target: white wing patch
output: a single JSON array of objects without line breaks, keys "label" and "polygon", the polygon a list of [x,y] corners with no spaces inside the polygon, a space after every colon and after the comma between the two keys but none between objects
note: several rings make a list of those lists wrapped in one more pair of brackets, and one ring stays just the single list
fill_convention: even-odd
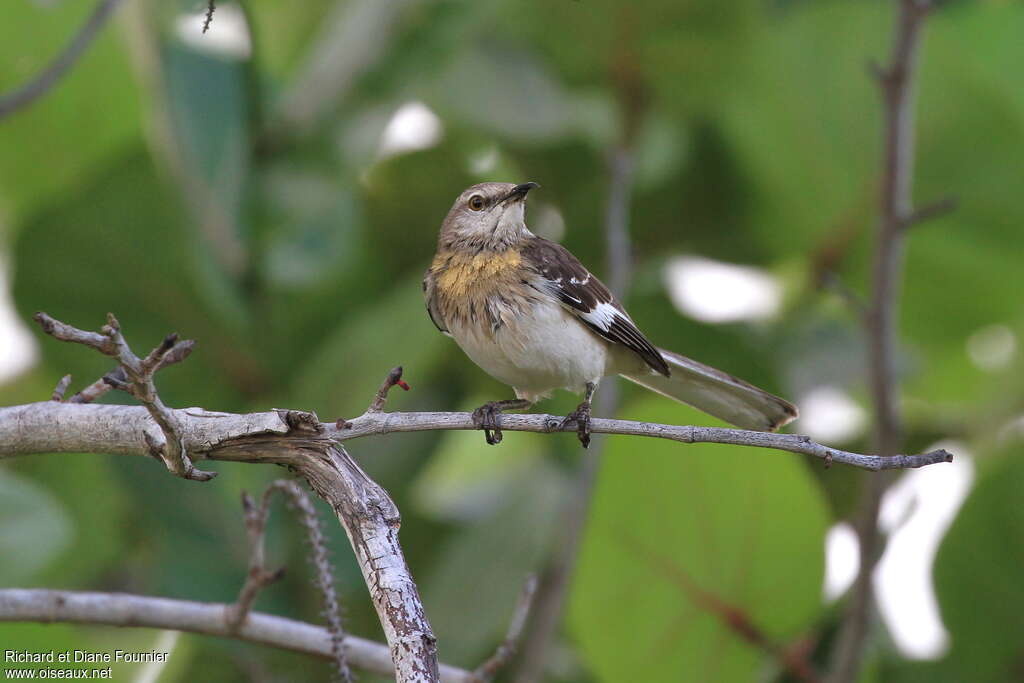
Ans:
[{"label": "white wing patch", "polygon": [[562,246],[541,238],[532,238],[523,246],[522,253],[525,260],[539,277],[540,282],[526,283],[539,291],[551,294],[596,333],[610,342],[623,345],[635,352],[655,371],[666,376],[670,374],[670,369],[659,353],[636,327],[608,289]]},{"label": "white wing patch", "polygon": [[616,318],[623,317],[620,311],[613,305],[607,302],[599,302],[595,308],[587,312],[581,313],[582,318],[602,331],[607,332],[611,327]]}]

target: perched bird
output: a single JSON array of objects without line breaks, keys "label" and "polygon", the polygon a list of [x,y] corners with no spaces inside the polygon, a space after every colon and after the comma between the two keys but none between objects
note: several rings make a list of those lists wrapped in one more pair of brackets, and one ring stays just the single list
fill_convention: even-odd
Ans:
[{"label": "perched bird", "polygon": [[474,421],[484,432],[489,445],[501,441],[500,411],[527,408],[560,387],[585,395],[583,400],[563,421],[563,427],[575,421],[580,442],[587,448],[590,438],[591,401],[601,377],[618,374],[651,390],[690,405],[742,428],[772,431],[796,418],[798,410],[790,403],[723,372],[651,344],[610,291],[563,246],[534,235],[525,225],[525,197],[537,184],[489,183],[473,185],[458,197],[441,226],[436,254],[422,282],[428,315],[440,331],[451,336],[471,360],[495,378],[513,387],[516,398],[486,403],[473,413]]}]

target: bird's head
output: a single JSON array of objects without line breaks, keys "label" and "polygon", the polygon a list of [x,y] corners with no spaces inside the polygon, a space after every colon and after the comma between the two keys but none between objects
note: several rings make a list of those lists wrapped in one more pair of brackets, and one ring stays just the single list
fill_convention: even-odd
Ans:
[{"label": "bird's head", "polygon": [[524,210],[526,196],[530,190],[539,187],[538,183],[530,182],[520,184],[490,182],[474,185],[462,192],[453,205],[443,223],[440,240],[448,246],[460,245],[499,249],[504,249],[531,235],[525,224]]}]

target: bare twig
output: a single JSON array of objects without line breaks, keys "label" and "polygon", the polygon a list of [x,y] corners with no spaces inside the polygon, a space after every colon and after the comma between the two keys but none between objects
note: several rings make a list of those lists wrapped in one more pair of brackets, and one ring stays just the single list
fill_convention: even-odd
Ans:
[{"label": "bare twig", "polygon": [[376,393],[373,400],[367,409],[367,412],[381,412],[386,404],[388,394],[390,389],[394,386],[399,386],[405,391],[409,391],[411,387],[402,379],[403,370],[402,366],[397,366],[390,371],[382,384]]},{"label": "bare twig", "polygon": [[[0,589],[0,622],[23,622],[101,624],[123,627],[141,627],[176,630],[236,639],[328,659],[333,659],[333,637],[326,629],[306,623],[256,612],[252,612],[236,632],[224,620],[225,610],[232,606],[216,603],[206,603],[126,594],[33,589]],[[384,676],[395,676],[395,670],[387,645],[346,634],[342,645],[352,666]],[[445,683],[476,683],[474,673],[441,663],[439,670],[440,680]]]},{"label": "bare twig", "polygon": [[537,586],[537,576],[531,575],[527,579],[522,590],[505,638],[496,650],[494,654],[474,671],[475,678],[481,683],[488,683],[493,680],[499,671],[510,662],[514,656],[534,602]]},{"label": "bare twig", "polygon": [[936,219],[941,217],[956,210],[959,201],[954,197],[946,197],[914,210],[910,214],[905,217],[901,223],[901,227],[905,229],[916,225],[920,223]]},{"label": "bare twig", "polygon": [[97,333],[80,330],[55,319],[42,312],[33,315],[45,332],[59,340],[86,345],[117,360],[126,380],[112,374],[105,375],[104,381],[131,394],[142,403],[160,428],[160,434],[147,432],[147,440],[151,448],[151,454],[160,458],[172,473],[183,478],[199,481],[207,481],[215,477],[217,473],[204,471],[194,467],[182,444],[174,412],[167,408],[160,399],[153,381],[154,374],[178,342],[177,334],[168,335],[162,343],[141,360],[133,353],[121,334],[119,322],[112,313],[107,313],[107,324]]},{"label": "bare twig", "polygon": [[265,504],[257,507],[249,494],[243,491],[242,498],[245,524],[251,547],[249,565],[246,580],[241,588],[236,602],[226,610],[226,619],[232,630],[236,632],[245,621],[259,592],[265,587],[282,578],[285,572],[284,566],[272,572],[266,568],[264,534],[269,511]]},{"label": "bare twig", "polygon": [[51,61],[47,67],[30,81],[12,91],[0,95],[0,119],[5,117],[26,106],[47,93],[75,64],[99,32],[116,7],[120,0],[100,0],[90,16],[61,53]]},{"label": "bare twig", "polygon": [[242,497],[246,526],[252,547],[248,576],[240,592],[238,600],[227,612],[228,622],[236,631],[245,620],[259,591],[266,586],[280,578],[284,573],[283,567],[275,571],[267,570],[265,564],[265,529],[269,513],[269,506],[274,492],[280,492],[288,497],[290,504],[299,511],[301,524],[306,530],[312,553],[311,559],[316,571],[316,584],[321,592],[333,648],[334,662],[341,680],[351,683],[352,677],[342,644],[345,636],[341,621],[338,601],[334,587],[333,572],[327,558],[326,546],[315,510],[305,493],[294,481],[278,480],[270,485],[262,497],[259,507],[248,494],[243,492]]},{"label": "bare twig", "polygon": [[[896,324],[903,265],[904,240],[907,227],[950,210],[955,206],[950,199],[914,211],[912,201],[915,81],[921,33],[926,18],[934,7],[932,0],[896,0],[896,25],[889,64],[885,67],[874,65],[872,71],[879,85],[884,108],[883,161],[879,198],[880,214],[872,277],[872,296],[866,319],[869,374],[875,414],[874,447],[884,457],[898,452],[902,440],[902,422],[898,400],[899,382],[896,366]],[[889,482],[888,478],[874,477],[865,481],[855,525],[859,540],[860,566],[839,631],[831,662],[830,683],[850,683],[857,679],[863,656],[873,599],[872,577],[883,543],[878,527],[878,515],[883,493]]]},{"label": "bare twig", "polygon": [[250,567],[245,583],[239,593],[237,601],[227,609],[226,616],[227,621],[232,631],[236,632],[249,615],[256,597],[263,588],[281,579],[285,573],[285,566],[271,572],[261,566],[257,568]]},{"label": "bare twig", "polygon": [[117,367],[77,393],[67,400],[68,402],[75,403],[88,403],[96,400],[108,392],[114,389],[117,385],[127,383],[127,377],[121,368]]},{"label": "bare twig", "polygon": [[203,25],[202,29],[202,33],[205,34],[209,29],[212,23],[214,13],[216,8],[215,5],[215,0],[208,0],[208,6]]},{"label": "bare twig", "polygon": [[[114,388],[127,383],[128,379],[123,369],[119,366],[69,398],[67,402],[76,403],[88,403],[96,400]],[[195,340],[183,340],[176,343],[163,357],[155,368],[154,373],[170,365],[185,360],[191,353],[195,346]]]},{"label": "bare twig", "polygon": [[[833,463],[849,465],[872,471],[915,468],[953,460],[953,455],[943,449],[921,454],[884,456],[860,454],[822,445],[803,435],[774,433],[727,428],[683,425],[672,425],[616,419],[592,418],[591,431],[596,434],[612,434],[661,438],[684,443],[714,443],[765,448],[812,456]],[[368,413],[349,421],[350,427],[340,430],[332,425],[327,428],[332,437],[341,442],[367,436],[401,432],[444,430],[478,430],[469,412],[404,412],[399,413]],[[544,414],[507,414],[502,416],[502,430],[547,433],[562,431],[575,433],[575,425],[561,426],[562,417]]]},{"label": "bare twig", "polygon": [[55,387],[51,397],[51,400],[58,402],[62,401],[68,387],[72,379],[72,375],[68,374],[62,377]]},{"label": "bare twig", "polygon": [[903,233],[901,228],[912,214],[912,184],[914,139],[913,118],[914,86],[920,30],[932,4],[922,0],[897,0],[898,14],[890,65],[879,71],[878,80],[884,105],[884,161],[880,194],[880,218],[872,280],[873,286],[869,317],[869,352],[872,392],[875,398],[878,448],[885,454],[895,452],[901,433],[899,410],[897,403],[898,384],[895,365],[895,327],[903,259]]}]

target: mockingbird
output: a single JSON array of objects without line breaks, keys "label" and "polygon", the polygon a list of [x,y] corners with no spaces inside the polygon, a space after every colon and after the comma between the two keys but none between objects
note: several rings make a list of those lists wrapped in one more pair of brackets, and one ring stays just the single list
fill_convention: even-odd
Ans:
[{"label": "mockingbird", "polygon": [[591,401],[601,377],[618,374],[648,389],[690,405],[741,428],[772,431],[794,419],[798,413],[792,404],[719,370],[652,345],[608,289],[563,246],[532,234],[524,222],[525,197],[538,184],[484,183],[471,186],[458,197],[441,226],[436,254],[422,282],[428,315],[440,331],[451,336],[470,359],[495,378],[513,387],[516,399],[488,402],[473,412],[475,423],[484,430],[489,445],[501,441],[500,411],[527,408],[559,387],[584,394],[584,400],[562,423],[575,422],[582,446],[589,446]]}]

